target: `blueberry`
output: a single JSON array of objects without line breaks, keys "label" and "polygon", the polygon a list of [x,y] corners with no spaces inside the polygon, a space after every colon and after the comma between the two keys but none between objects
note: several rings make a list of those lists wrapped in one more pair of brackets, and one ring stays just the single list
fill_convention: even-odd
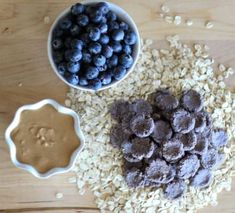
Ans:
[{"label": "blueberry", "polygon": [[100,79],[102,84],[105,85],[110,84],[112,81],[112,77],[110,73],[108,72],[104,72],[99,75],[99,79]]},{"label": "blueberry", "polygon": [[129,29],[129,25],[126,23],[122,21],[119,26],[119,28],[125,31],[127,31]]},{"label": "blueberry", "polygon": [[116,14],[114,12],[110,11],[109,11],[106,16],[107,20],[111,21],[115,21],[117,18]]},{"label": "blueberry", "polygon": [[89,37],[88,33],[84,33],[80,36],[80,40],[81,40],[85,43],[89,43],[90,40]]},{"label": "blueberry", "polygon": [[53,52],[53,59],[55,63],[60,63],[63,59],[63,54],[60,52]]},{"label": "blueberry", "polygon": [[114,30],[119,29],[119,24],[117,22],[113,21],[114,22],[110,22],[108,23],[109,29],[109,31],[113,31]]},{"label": "blueberry", "polygon": [[108,44],[110,40],[108,36],[106,35],[101,35],[101,36],[99,40],[100,43],[103,44]]},{"label": "blueberry", "polygon": [[82,62],[87,63],[91,63],[92,59],[91,55],[88,51],[84,51],[82,54]]},{"label": "blueberry", "polygon": [[98,67],[103,66],[106,62],[106,58],[102,55],[96,55],[93,59],[93,61],[94,65]]},{"label": "blueberry", "polygon": [[67,70],[71,73],[77,73],[80,69],[80,64],[77,62],[68,62],[67,65]]},{"label": "blueberry", "polygon": [[68,75],[66,78],[69,83],[73,85],[77,85],[79,82],[79,77],[77,75],[73,74],[72,75]]},{"label": "blueberry", "polygon": [[86,78],[84,77],[80,77],[79,84],[81,86],[87,86],[88,84],[88,82]]},{"label": "blueberry", "polygon": [[97,69],[100,71],[98,72],[103,72],[107,70],[107,65],[105,64],[102,66],[97,67]]},{"label": "blueberry", "polygon": [[66,48],[69,48],[67,49],[71,48],[71,44],[72,38],[71,37],[67,37],[65,40],[64,44]]},{"label": "blueberry", "polygon": [[101,52],[102,46],[97,42],[92,42],[91,44],[90,42],[89,49],[90,53],[95,54],[99,54]]},{"label": "blueberry", "polygon": [[113,49],[114,52],[117,53],[121,52],[122,50],[122,44],[121,46],[120,42],[113,41],[110,45]]},{"label": "blueberry", "polygon": [[131,54],[132,52],[131,46],[126,44],[124,44],[122,48],[123,52],[126,54]]},{"label": "blueberry", "polygon": [[61,39],[54,39],[52,42],[52,46],[54,50],[57,50],[63,47],[63,43]]},{"label": "blueberry", "polygon": [[96,67],[92,66],[89,66],[86,71],[85,73],[85,77],[90,80],[93,79],[97,78],[98,74],[99,76],[99,71]]},{"label": "blueberry", "polygon": [[70,19],[69,18],[65,18],[61,20],[59,24],[61,29],[63,30],[67,30],[71,27],[72,23]]},{"label": "blueberry", "polygon": [[89,21],[89,17],[88,16],[84,14],[80,14],[77,18],[77,21],[78,25],[83,27],[88,25]]},{"label": "blueberry", "polygon": [[67,61],[76,62],[81,60],[82,56],[82,54],[80,50],[76,49],[71,49],[73,50],[67,50],[65,53],[65,58]]},{"label": "blueberry", "polygon": [[107,22],[107,18],[103,16],[100,22],[102,24],[106,24]]},{"label": "blueberry", "polygon": [[124,54],[120,56],[120,58],[119,62],[122,66],[126,68],[130,68],[131,67],[133,63],[133,59],[131,55],[127,54]]},{"label": "blueberry", "polygon": [[117,66],[118,64],[118,56],[117,55],[113,55],[111,58],[107,59],[107,62],[108,68],[112,68]]},{"label": "blueberry", "polygon": [[107,14],[109,11],[109,5],[105,2],[101,2],[97,4],[96,7],[98,10],[102,12],[102,14]]},{"label": "blueberry", "polygon": [[73,39],[71,42],[71,48],[74,49],[82,50],[82,49],[84,45],[83,41],[77,39]]},{"label": "blueberry", "polygon": [[116,41],[120,41],[124,39],[124,31],[120,29],[116,29],[118,30],[114,30],[112,33],[112,39]]},{"label": "blueberry", "polygon": [[99,25],[100,32],[102,33],[106,33],[108,30],[108,25],[104,23],[103,23]]},{"label": "blueberry", "polygon": [[103,15],[101,11],[95,10],[91,12],[90,15],[90,20],[94,23],[100,23],[103,17]]},{"label": "blueberry", "polygon": [[71,7],[71,13],[74,15],[78,15],[84,12],[85,8],[85,6],[83,4],[79,3],[76,4]]},{"label": "blueberry", "polygon": [[125,67],[121,66],[119,66],[115,68],[113,72],[113,75],[116,80],[120,80],[125,76],[126,72],[126,71]]},{"label": "blueberry", "polygon": [[106,58],[110,58],[113,54],[113,50],[112,47],[111,47],[108,45],[104,45],[102,49],[102,53]]},{"label": "blueberry", "polygon": [[89,37],[92,41],[98,41],[100,38],[101,33],[99,28],[95,27],[90,29],[89,29],[88,33]]},{"label": "blueberry", "polygon": [[53,33],[53,37],[58,38],[58,37],[62,37],[64,33],[65,32],[61,29],[57,27],[57,28],[54,29]]},{"label": "blueberry", "polygon": [[64,74],[67,70],[66,64],[67,63],[63,62],[59,64],[57,68],[58,72],[60,75],[64,75]]},{"label": "blueberry", "polygon": [[89,82],[89,87],[90,89],[97,90],[101,88],[102,86],[102,85],[101,81],[97,78],[92,80]]},{"label": "blueberry", "polygon": [[133,45],[137,42],[137,38],[135,33],[133,32],[127,32],[124,38],[124,42],[129,45]]},{"label": "blueberry", "polygon": [[72,25],[72,27],[70,29],[70,33],[72,36],[76,36],[80,34],[81,30],[81,28],[77,25]]}]

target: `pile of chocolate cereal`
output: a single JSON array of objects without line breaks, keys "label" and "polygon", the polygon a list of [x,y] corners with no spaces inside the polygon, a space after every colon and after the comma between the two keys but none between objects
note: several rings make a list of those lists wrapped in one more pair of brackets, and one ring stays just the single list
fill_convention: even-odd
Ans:
[{"label": "pile of chocolate cereal", "polygon": [[199,189],[207,187],[212,180],[213,176],[211,171],[219,167],[222,163],[224,159],[224,155],[220,150],[228,143],[228,137],[225,131],[221,129],[213,129],[212,123],[209,113],[203,108],[203,99],[202,95],[194,90],[190,90],[184,91],[179,99],[171,93],[169,89],[161,89],[151,94],[147,100],[141,99],[136,100],[131,103],[127,101],[121,100],[115,101],[110,108],[111,117],[118,122],[111,130],[110,142],[115,147],[121,149],[124,159],[123,173],[128,186],[132,188],[146,187],[163,188],[165,197],[171,200],[176,199],[182,196],[186,190],[188,184]]}]

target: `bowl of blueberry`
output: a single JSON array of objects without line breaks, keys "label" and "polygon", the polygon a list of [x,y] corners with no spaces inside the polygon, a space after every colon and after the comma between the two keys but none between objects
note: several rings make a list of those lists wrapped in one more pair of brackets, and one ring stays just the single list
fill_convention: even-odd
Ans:
[{"label": "bowl of blueberry", "polygon": [[133,70],[138,58],[140,51],[140,38],[137,27],[131,17],[120,7],[112,3],[107,2],[87,1],[88,2],[78,3],[63,11],[57,18],[51,28],[48,39],[48,54],[50,63],[53,69],[60,79],[64,81],[68,85],[74,88],[89,91],[97,91],[109,88],[123,80]]}]

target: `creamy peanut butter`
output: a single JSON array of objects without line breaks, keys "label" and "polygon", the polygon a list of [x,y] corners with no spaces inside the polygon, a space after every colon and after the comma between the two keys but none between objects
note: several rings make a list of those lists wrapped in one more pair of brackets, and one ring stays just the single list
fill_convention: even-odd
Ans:
[{"label": "creamy peanut butter", "polygon": [[69,163],[72,153],[77,149],[80,144],[80,142],[75,132],[74,127],[74,121],[72,117],[58,112],[55,108],[50,105],[46,105],[41,108],[37,110],[26,110],[22,112],[19,125],[14,129],[11,135],[12,139],[16,146],[16,153],[18,161],[27,164],[32,165],[39,173],[44,173],[55,167],[66,167]]}]

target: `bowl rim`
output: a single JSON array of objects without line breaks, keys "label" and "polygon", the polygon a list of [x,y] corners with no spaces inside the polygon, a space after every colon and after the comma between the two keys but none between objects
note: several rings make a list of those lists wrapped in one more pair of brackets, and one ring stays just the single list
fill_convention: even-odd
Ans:
[{"label": "bowl rim", "polygon": [[[84,147],[85,143],[85,139],[80,127],[80,119],[77,113],[71,109],[63,106],[54,100],[50,99],[45,99],[35,103],[21,106],[16,112],[12,121],[5,131],[5,140],[8,145],[10,152],[10,156],[11,160],[16,167],[23,169],[29,172],[39,179],[46,179],[54,175],[68,172],[69,171],[73,168],[80,152],[81,152]],[[16,154],[16,146],[11,137],[11,134],[14,129],[19,125],[20,121],[21,113],[26,110],[36,110],[41,108],[46,105],[50,105],[55,108],[56,111],[63,114],[69,115],[69,116],[73,117],[74,123],[74,130],[76,134],[80,141],[80,145],[76,148],[71,156],[69,163],[66,167],[56,167],[51,169],[45,173],[41,173],[36,170],[32,165],[19,162],[17,159]]]},{"label": "bowl rim", "polygon": [[[76,86],[67,82],[65,78],[59,74],[56,66],[53,59],[52,55],[52,51],[51,44],[53,31],[60,20],[60,19],[68,13],[71,7],[71,6],[62,11],[56,18],[50,28],[49,35],[48,33],[47,48],[47,52],[50,64],[53,70],[58,77],[66,84],[71,87],[75,89],[78,89],[84,91],[92,92],[96,92],[111,88],[111,87],[115,86],[121,82],[128,77],[129,74],[133,71],[136,64],[139,58],[139,57],[141,50],[141,41],[139,32],[137,27],[133,19],[124,9],[113,3],[106,1],[102,1],[107,3],[114,12],[118,11],[123,14],[125,14],[126,20],[131,24],[132,30],[136,33],[137,37],[137,42],[135,45],[135,56],[136,54],[134,61],[132,65],[127,71],[125,75],[121,80],[115,81],[111,84],[102,86],[99,90],[95,90],[77,85],[78,86]],[[85,0],[87,1],[83,1],[80,3],[87,5],[100,2],[102,2],[98,0]]]}]

